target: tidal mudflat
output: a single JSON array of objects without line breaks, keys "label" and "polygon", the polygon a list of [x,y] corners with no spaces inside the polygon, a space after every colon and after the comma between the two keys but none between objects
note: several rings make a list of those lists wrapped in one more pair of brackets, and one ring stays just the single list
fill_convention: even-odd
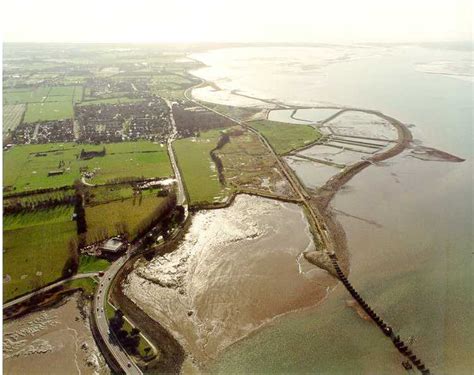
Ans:
[{"label": "tidal mudflat", "polygon": [[328,273],[313,266],[305,267],[300,266],[302,252],[313,250],[315,246],[303,210],[297,205],[249,195],[239,195],[228,208],[198,212],[193,218],[192,224],[183,241],[174,252],[155,258],[150,262],[138,263],[134,271],[129,274],[123,285],[125,294],[149,315],[170,330],[200,366],[227,347],[278,316],[293,311],[314,306],[326,296],[328,288],[335,285],[335,281]]},{"label": "tidal mudflat", "polygon": [[[327,78],[319,81],[310,70],[303,78],[289,72],[284,90],[275,89],[269,73],[264,69],[254,69],[256,65],[248,64],[244,67],[260,77],[258,83],[261,91],[288,103],[311,101],[315,107],[320,100],[341,105],[377,109],[408,124],[415,138],[414,145],[427,144],[467,160],[462,163],[417,160],[410,151],[366,169],[340,190],[331,204],[346,233],[351,267],[349,276],[354,285],[382,317],[393,325],[436,374],[470,374],[472,367],[472,312],[469,306],[472,294],[472,204],[472,83],[439,74],[420,73],[416,68],[418,63],[445,60],[470,59],[470,51],[407,47],[393,48],[391,54],[332,65],[317,72]],[[388,340],[371,323],[361,318],[347,302],[349,294],[338,286],[318,308],[289,315],[228,349],[210,366],[213,371],[225,374],[230,372],[281,373],[309,373],[406,374],[401,364],[403,359]],[[246,87],[237,78],[241,73],[241,67],[236,66],[232,78],[239,89],[257,89],[250,82]]]},{"label": "tidal mudflat", "polygon": [[21,318],[5,322],[3,326],[3,371],[7,374],[56,374],[60,375],[67,374],[110,374],[109,370],[93,339],[88,320],[81,315],[78,303],[80,297],[77,295],[70,297],[60,306],[28,314]]}]

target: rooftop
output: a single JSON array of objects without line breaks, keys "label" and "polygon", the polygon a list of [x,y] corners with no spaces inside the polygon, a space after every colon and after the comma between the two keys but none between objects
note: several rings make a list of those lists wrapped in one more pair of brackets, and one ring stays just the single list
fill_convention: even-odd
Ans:
[{"label": "rooftop", "polygon": [[114,237],[106,241],[101,247],[102,250],[113,252],[117,252],[121,250],[124,245],[124,243],[120,238]]}]

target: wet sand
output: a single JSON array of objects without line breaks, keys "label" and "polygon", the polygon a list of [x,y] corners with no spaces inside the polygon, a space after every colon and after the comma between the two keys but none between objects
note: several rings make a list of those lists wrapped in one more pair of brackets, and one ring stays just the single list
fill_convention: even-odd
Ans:
[{"label": "wet sand", "polygon": [[191,356],[201,367],[225,348],[282,314],[314,306],[326,296],[328,288],[335,285],[336,281],[326,272],[306,263],[304,267],[300,265],[302,252],[314,250],[313,240],[303,211],[298,205],[247,195],[238,195],[231,206],[225,209],[202,211],[196,214],[183,242],[174,252],[137,266],[123,284],[124,293],[149,315],[170,330]]},{"label": "wet sand", "polygon": [[5,374],[13,375],[34,374],[109,374],[110,372],[100,352],[95,343],[90,330],[88,320],[84,320],[78,307],[79,294],[70,297],[60,306],[29,314],[21,318],[5,322],[3,326],[3,370]]}]

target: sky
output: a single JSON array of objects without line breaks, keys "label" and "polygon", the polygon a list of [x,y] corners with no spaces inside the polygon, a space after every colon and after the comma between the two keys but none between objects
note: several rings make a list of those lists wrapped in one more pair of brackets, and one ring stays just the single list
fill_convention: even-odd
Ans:
[{"label": "sky", "polygon": [[2,2],[1,9],[2,39],[7,42],[197,42],[272,42],[317,43],[387,42],[411,42],[472,40],[472,0],[289,0],[285,1],[251,0],[45,0],[12,0]]}]

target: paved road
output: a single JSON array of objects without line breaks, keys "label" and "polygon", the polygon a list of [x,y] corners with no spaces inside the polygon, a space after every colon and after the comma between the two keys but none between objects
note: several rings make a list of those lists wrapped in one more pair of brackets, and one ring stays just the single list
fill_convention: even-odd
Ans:
[{"label": "paved road", "polygon": [[63,279],[59,281],[42,288],[35,291],[3,304],[3,309],[11,307],[17,304],[25,301],[36,295],[43,293],[54,288],[70,281],[79,279],[92,277],[98,275],[98,272],[93,272],[89,273],[85,273],[77,274],[73,276],[66,279]]},{"label": "paved road", "polygon": [[[124,372],[128,375],[136,375],[143,373],[122,347],[114,334],[110,332],[105,309],[107,301],[109,289],[115,277],[122,267],[141,245],[141,239],[134,246],[130,247],[126,254],[114,262],[101,278],[99,286],[94,297],[93,312],[98,331],[109,351]],[[177,131],[173,116],[171,115],[171,122],[173,129],[168,139],[167,146],[178,187],[177,200],[177,204],[185,206],[185,219],[188,215],[188,210],[182,177],[178,168],[174,151],[172,147],[172,143],[177,137]],[[170,103],[167,104],[171,107]]]},{"label": "paved road", "polygon": [[168,151],[170,158],[173,170],[178,184],[178,188],[177,201],[178,205],[182,205],[185,206],[187,212],[186,197],[184,187],[179,169],[177,163],[175,154],[172,146],[172,142],[177,139],[177,130],[175,122],[172,111],[172,105],[167,99],[166,101],[170,109],[170,120],[172,127],[172,132],[169,138],[167,143]]},{"label": "paved road", "polygon": [[107,302],[108,291],[115,276],[128,259],[130,254],[137,247],[132,247],[126,254],[113,263],[101,278],[100,283],[97,289],[94,297],[93,312],[97,328],[100,335],[108,350],[122,369],[126,374],[135,375],[143,374],[142,372],[118,342],[118,340],[114,334],[110,332],[109,325],[107,320],[105,307]]}]

